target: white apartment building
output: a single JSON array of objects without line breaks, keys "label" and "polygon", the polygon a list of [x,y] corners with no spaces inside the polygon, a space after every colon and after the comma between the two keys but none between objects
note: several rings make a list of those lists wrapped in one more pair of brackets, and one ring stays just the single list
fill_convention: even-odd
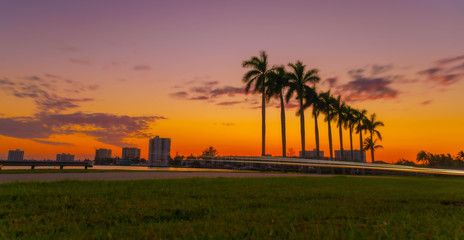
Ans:
[{"label": "white apartment building", "polygon": [[15,150],[9,150],[8,157],[8,161],[23,161],[24,153],[25,152],[18,149]]},{"label": "white apartment building", "polygon": [[149,162],[149,165],[154,166],[168,166],[168,161],[170,157],[170,153],[171,139],[169,138],[159,138],[159,136],[156,136],[156,137],[149,140],[149,154],[148,158]]}]

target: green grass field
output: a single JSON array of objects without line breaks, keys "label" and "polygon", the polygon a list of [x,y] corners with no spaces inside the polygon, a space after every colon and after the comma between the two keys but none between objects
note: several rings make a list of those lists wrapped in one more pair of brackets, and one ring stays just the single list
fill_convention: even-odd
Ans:
[{"label": "green grass field", "polygon": [[464,179],[455,178],[389,177],[337,177],[254,178],[209,178],[169,179],[122,181],[70,181],[48,182],[21,182],[0,184],[0,239],[186,239],[377,239],[464,239]]},{"label": "green grass field", "polygon": [[[20,174],[41,173],[94,173],[115,172],[171,172],[173,171],[165,170],[137,170],[115,169],[83,169],[85,168],[79,169],[55,169],[49,168],[47,169],[32,169],[34,170],[28,169],[6,169],[0,170],[0,175],[3,174]],[[202,171],[200,170],[192,169],[192,171],[197,172]]]},{"label": "green grass field", "polygon": [[85,168],[79,169],[55,169],[49,168],[51,169],[32,169],[34,170],[28,169],[4,169],[0,171],[0,174],[16,174],[43,173],[85,173],[90,172],[88,173],[94,172],[92,173],[107,172],[119,172],[132,171],[130,170],[109,170],[89,169],[83,169]]},{"label": "green grass field", "polygon": [[[151,170],[133,170],[115,169],[83,169],[85,168],[79,169],[56,169],[50,168],[48,169],[32,169],[34,170],[28,169],[4,169],[0,171],[0,174],[20,174],[41,173],[95,173],[114,172],[146,172]],[[152,170],[153,171],[164,171],[162,170]]]}]

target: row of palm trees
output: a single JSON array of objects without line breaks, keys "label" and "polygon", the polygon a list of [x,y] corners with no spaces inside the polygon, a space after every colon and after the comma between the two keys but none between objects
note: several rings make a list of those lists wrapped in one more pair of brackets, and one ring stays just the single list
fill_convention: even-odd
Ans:
[{"label": "row of palm trees", "polygon": [[[317,158],[320,158],[319,153],[320,145],[319,140],[318,117],[322,114],[328,125],[328,134],[330,155],[330,159],[333,160],[333,152],[331,123],[335,121],[339,130],[341,157],[343,159],[349,159],[344,155],[343,142],[343,128],[348,129],[350,136],[350,144],[351,154],[350,159],[354,161],[353,146],[353,131],[359,134],[361,154],[361,161],[363,158],[363,150],[371,150],[371,161],[374,162],[374,150],[383,147],[377,144],[377,140],[382,140],[381,134],[377,128],[384,125],[381,121],[377,121],[375,113],[367,117],[367,111],[354,109],[343,102],[340,96],[334,97],[329,91],[325,92],[316,92],[316,85],[320,80],[317,69],[306,69],[306,66],[300,61],[287,64],[291,71],[286,71],[285,66],[277,66],[269,67],[266,53],[262,50],[259,56],[254,56],[242,63],[242,67],[251,69],[243,75],[243,81],[246,85],[245,90],[248,94],[249,90],[260,93],[262,98],[262,156],[266,155],[265,148],[265,136],[266,132],[265,115],[266,104],[272,98],[280,99],[281,113],[282,151],[282,156],[286,157],[286,142],[285,103],[291,101],[293,97],[297,100],[299,107],[297,114],[300,118],[301,145],[302,157],[306,156],[305,151],[305,110],[311,107],[315,125],[316,152]],[[363,142],[363,133],[369,133],[369,136]]]}]

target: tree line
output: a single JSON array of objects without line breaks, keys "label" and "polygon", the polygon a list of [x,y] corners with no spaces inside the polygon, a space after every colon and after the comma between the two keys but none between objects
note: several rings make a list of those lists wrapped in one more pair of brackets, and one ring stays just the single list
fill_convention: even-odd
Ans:
[{"label": "tree line", "polygon": [[[353,145],[353,132],[359,134],[359,143],[361,155],[361,161],[364,159],[363,154],[364,150],[370,150],[372,163],[374,160],[374,151],[379,148],[383,147],[376,142],[383,140],[378,128],[385,125],[382,121],[378,121],[375,113],[368,116],[366,110],[353,108],[341,100],[341,96],[333,96],[329,90],[325,92],[318,92],[316,86],[320,81],[317,69],[307,69],[305,65],[300,61],[286,64],[289,69],[288,71],[284,65],[270,67],[268,63],[268,55],[262,50],[258,56],[253,56],[249,59],[242,62],[242,67],[249,69],[244,75],[242,80],[245,85],[245,93],[252,91],[261,94],[262,132],[262,156],[266,155],[265,147],[266,135],[266,105],[272,98],[276,98],[280,101],[281,115],[282,156],[286,158],[286,134],[285,111],[285,104],[294,99],[298,102],[299,108],[296,113],[300,120],[301,149],[303,158],[306,156],[305,151],[305,110],[311,107],[311,114],[315,123],[316,157],[320,159],[319,152],[320,148],[318,122],[318,117],[322,114],[328,125],[328,132],[330,160],[333,160],[332,128],[331,123],[335,123],[339,131],[340,147],[342,159],[348,159],[348,156],[344,156],[343,139],[343,129],[349,130],[350,140],[350,159],[354,162]],[[363,134],[370,134],[363,140]]]}]

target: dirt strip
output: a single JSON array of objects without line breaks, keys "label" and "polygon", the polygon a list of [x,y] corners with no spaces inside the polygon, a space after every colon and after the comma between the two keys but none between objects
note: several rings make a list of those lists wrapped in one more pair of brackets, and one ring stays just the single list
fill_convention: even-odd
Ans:
[{"label": "dirt strip", "polygon": [[314,176],[316,175],[300,174],[288,174],[243,172],[245,173],[233,172],[176,172],[117,172],[95,173],[43,173],[21,174],[0,174],[0,183],[19,181],[53,181],[66,179],[87,180],[120,180],[143,179],[179,178],[204,177],[208,178],[227,177],[236,177],[240,178],[249,177],[286,177],[309,176]]}]

